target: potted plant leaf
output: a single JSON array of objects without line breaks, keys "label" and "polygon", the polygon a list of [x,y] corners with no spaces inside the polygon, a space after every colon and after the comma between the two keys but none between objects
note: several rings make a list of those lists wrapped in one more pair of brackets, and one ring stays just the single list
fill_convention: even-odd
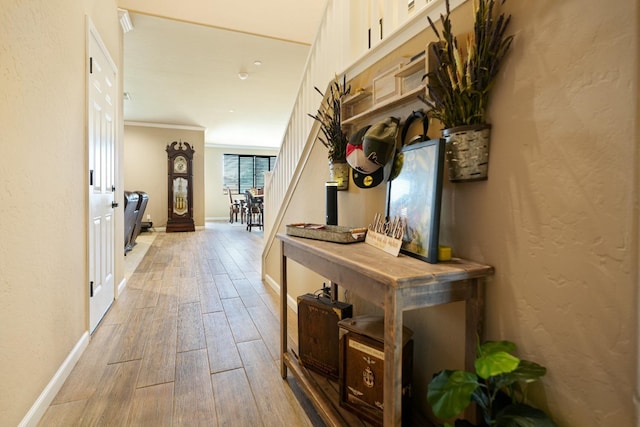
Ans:
[{"label": "potted plant leaf", "polygon": [[341,126],[341,107],[343,98],[350,93],[350,86],[347,86],[345,75],[341,83],[336,75],[329,87],[329,92],[326,100],[324,94],[316,87],[313,88],[324,98],[316,114],[307,114],[321,124],[320,127],[321,134],[317,137],[328,150],[329,168],[330,175],[329,179],[338,183],[338,190],[344,190],[348,189],[349,177],[349,167],[346,161],[346,150],[348,138]]},{"label": "potted plant leaf", "polygon": [[[436,417],[447,420],[459,415],[474,401],[482,416],[480,424],[474,424],[465,420],[457,420],[454,427],[476,426],[489,427],[555,427],[556,425],[544,412],[525,403],[525,391],[522,385],[536,381],[546,374],[546,368],[534,362],[520,359],[512,354],[516,348],[515,344],[509,341],[499,341],[495,342],[487,342],[479,346],[475,366],[475,373],[459,370],[443,370],[434,377],[428,387],[427,399]],[[444,426],[452,426],[446,422]]]},{"label": "potted plant leaf", "polygon": [[[430,26],[438,40],[430,46],[431,54],[435,61],[434,69],[426,74],[427,97],[420,97],[430,108],[430,116],[440,120],[444,129],[442,133],[446,141],[446,155],[449,167],[449,177],[452,182],[474,181],[487,179],[488,171],[489,140],[491,125],[487,123],[487,112],[491,90],[494,85],[501,67],[513,41],[513,35],[505,35],[511,17],[498,12],[498,5],[496,0],[474,0],[473,32],[467,36],[466,46],[461,46],[453,32],[449,0],[446,0],[446,15],[441,15],[442,31],[438,30],[432,20],[428,18]],[[498,0],[502,4],[506,0]]]}]

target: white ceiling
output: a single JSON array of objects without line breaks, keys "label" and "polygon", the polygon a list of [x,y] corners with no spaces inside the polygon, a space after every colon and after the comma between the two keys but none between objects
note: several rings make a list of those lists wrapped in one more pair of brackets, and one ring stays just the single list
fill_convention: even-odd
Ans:
[{"label": "white ceiling", "polygon": [[[205,127],[205,143],[213,145],[276,148],[281,144],[298,90],[308,52],[323,13],[325,1],[293,0],[231,2],[219,0],[185,0],[189,7],[177,8],[174,1],[154,0],[152,6],[145,5],[149,0],[120,0],[119,6],[128,7],[134,29],[124,35],[124,90],[132,99],[124,101],[124,121]],[[239,71],[250,74],[245,81],[238,78]],[[161,17],[170,15],[178,20]]]}]

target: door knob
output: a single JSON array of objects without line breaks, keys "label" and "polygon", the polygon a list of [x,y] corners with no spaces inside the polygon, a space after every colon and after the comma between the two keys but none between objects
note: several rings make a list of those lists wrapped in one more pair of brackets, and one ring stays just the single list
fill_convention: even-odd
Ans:
[{"label": "door knob", "polygon": [[114,202],[111,203],[111,207],[114,208],[118,207],[119,205],[118,203],[114,201]]}]

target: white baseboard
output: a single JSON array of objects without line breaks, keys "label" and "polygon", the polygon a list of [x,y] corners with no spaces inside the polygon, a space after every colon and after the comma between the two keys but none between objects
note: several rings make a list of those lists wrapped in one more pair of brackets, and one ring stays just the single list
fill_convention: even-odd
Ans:
[{"label": "white baseboard", "polygon": [[[265,280],[279,296],[280,294],[280,286],[272,277],[267,274],[266,276],[265,274]],[[287,303],[288,307],[292,309],[296,314],[297,312],[297,303],[296,299],[295,299],[289,295],[287,295]]]},{"label": "white baseboard", "polygon": [[224,221],[228,222],[229,221],[229,217],[227,216],[225,217],[207,217],[205,218],[205,222],[213,222]]},{"label": "white baseboard", "polygon": [[[151,228],[152,231],[157,232],[166,232],[166,226],[164,227],[155,227]],[[199,225],[195,226],[196,231],[197,230],[202,230],[206,228],[206,226],[204,225]],[[206,219],[205,222],[207,221]],[[223,217],[222,219],[224,219]]]},{"label": "white baseboard", "polygon": [[89,342],[89,332],[87,331],[81,337],[52,378],[20,423],[17,427],[36,427],[51,403],[59,391],[79,359],[87,347]]},{"label": "white baseboard", "polygon": [[117,296],[119,297],[122,293],[126,287],[126,278],[123,278],[121,282],[118,284],[117,291]]}]

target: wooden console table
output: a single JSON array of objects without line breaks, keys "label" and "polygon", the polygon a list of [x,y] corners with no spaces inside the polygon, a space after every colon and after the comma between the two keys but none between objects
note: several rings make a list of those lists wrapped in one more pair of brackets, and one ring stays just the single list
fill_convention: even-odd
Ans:
[{"label": "wooden console table", "polygon": [[325,404],[326,395],[306,377],[306,370],[299,365],[295,357],[287,350],[287,260],[291,259],[384,309],[384,422],[384,426],[400,426],[402,418],[401,407],[401,380],[403,311],[459,301],[466,301],[465,360],[466,369],[473,370],[476,353],[477,337],[482,335],[484,278],[493,274],[493,267],[459,259],[437,264],[430,264],[402,254],[395,257],[365,243],[341,244],[295,237],[284,234],[278,234],[281,244],[282,259],[281,264],[281,376],[286,379],[287,367],[291,369],[327,424],[338,426],[345,424],[330,404]]}]

